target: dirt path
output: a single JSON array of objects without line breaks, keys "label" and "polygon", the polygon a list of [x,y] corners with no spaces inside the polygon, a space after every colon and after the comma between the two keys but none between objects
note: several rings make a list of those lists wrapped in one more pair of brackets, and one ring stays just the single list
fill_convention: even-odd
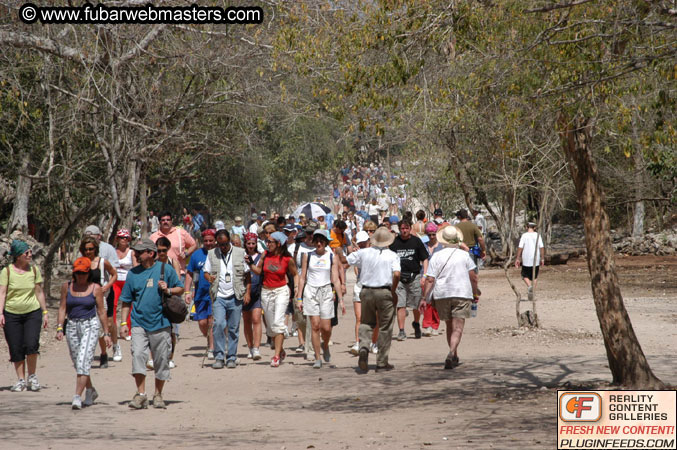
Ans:
[{"label": "dirt path", "polygon": [[[564,266],[546,267],[539,281],[539,315],[543,328],[535,332],[516,329],[514,297],[499,269],[481,271],[482,298],[477,319],[468,320],[459,352],[462,364],[451,372],[442,368],[447,349],[444,336],[393,342],[390,359],[397,369],[387,373],[356,374],[356,359],[346,351],[353,342],[354,318],[351,306],[333,333],[332,366],[317,370],[293,353],[278,370],[267,366],[271,351],[263,349],[264,359],[256,364],[246,358],[246,347],[241,347],[241,366],[234,370],[200,369],[204,342],[194,322],[183,326],[173,375],[164,392],[169,409],[133,411],[126,407],[134,392],[128,342],[122,341],[124,360],[105,369],[93,369],[93,380],[101,395],[95,405],[78,412],[70,409],[75,377],[65,343],[53,341],[53,327],[43,335],[43,351],[37,372],[44,387],[40,393],[10,393],[8,388],[15,378],[8,362],[0,370],[0,449],[38,448],[67,449],[77,446],[96,448],[119,446],[138,448],[268,448],[272,449],[455,448],[543,449],[555,447],[556,387],[564,385],[602,385],[611,380],[596,318],[585,261],[579,260]],[[677,351],[677,258],[618,258],[623,295],[634,327],[653,370],[664,382],[677,385],[677,367],[674,356]],[[0,342],[0,358],[8,360],[6,342]],[[287,348],[297,343],[294,338],[285,342]],[[518,271],[511,271],[513,279],[518,282]],[[411,337],[410,319],[406,328]]]}]

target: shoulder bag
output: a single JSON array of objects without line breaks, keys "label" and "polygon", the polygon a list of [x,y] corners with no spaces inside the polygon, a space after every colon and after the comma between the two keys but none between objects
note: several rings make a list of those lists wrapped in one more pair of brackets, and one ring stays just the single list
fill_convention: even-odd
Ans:
[{"label": "shoulder bag", "polygon": [[[162,301],[163,315],[172,323],[183,323],[188,313],[187,305],[181,296],[175,295],[169,295],[162,291],[161,295]],[[164,281],[165,263],[162,263],[160,281]]]}]

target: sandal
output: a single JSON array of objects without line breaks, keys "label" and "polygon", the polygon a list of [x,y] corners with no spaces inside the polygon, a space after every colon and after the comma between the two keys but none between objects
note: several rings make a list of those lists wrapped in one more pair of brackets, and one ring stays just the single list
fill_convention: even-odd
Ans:
[{"label": "sandal", "polygon": [[280,365],[280,358],[277,356],[273,356],[271,359],[271,367],[279,367]]}]

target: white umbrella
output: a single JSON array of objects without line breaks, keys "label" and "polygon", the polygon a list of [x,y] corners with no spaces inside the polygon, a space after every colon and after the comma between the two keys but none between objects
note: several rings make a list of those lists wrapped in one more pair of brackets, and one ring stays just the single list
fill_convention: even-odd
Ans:
[{"label": "white umbrella", "polygon": [[310,202],[300,206],[294,211],[292,215],[296,218],[300,217],[301,214],[304,214],[306,218],[311,219],[315,219],[320,216],[325,216],[331,212],[330,208],[320,203],[314,202]]}]

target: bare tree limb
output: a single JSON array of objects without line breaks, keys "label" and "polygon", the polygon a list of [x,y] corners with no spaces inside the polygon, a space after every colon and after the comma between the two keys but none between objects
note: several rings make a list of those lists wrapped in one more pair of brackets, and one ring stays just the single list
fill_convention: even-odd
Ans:
[{"label": "bare tree limb", "polygon": [[38,37],[30,34],[4,31],[0,31],[0,44],[5,44],[20,48],[26,48],[33,49],[49,53],[56,56],[72,60],[78,62],[86,62],[91,63],[92,61],[83,54],[80,50],[67,46],[61,44],[54,40],[47,38]]},{"label": "bare tree limb", "polygon": [[547,12],[559,9],[569,8],[573,7],[590,2],[596,1],[598,0],[577,0],[572,2],[563,4],[557,4],[540,8],[525,10],[525,12],[530,13],[543,12]]}]

